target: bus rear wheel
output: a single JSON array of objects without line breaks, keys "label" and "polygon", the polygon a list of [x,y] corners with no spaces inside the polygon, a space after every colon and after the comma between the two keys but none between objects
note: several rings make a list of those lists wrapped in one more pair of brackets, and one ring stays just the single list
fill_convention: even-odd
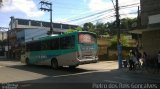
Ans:
[{"label": "bus rear wheel", "polygon": [[51,68],[56,70],[57,68],[58,70],[58,63],[56,59],[52,59],[51,64]]}]

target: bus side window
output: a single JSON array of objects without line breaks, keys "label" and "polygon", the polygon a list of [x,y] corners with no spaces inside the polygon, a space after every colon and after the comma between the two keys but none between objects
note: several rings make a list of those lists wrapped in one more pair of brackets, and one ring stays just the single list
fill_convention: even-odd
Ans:
[{"label": "bus side window", "polygon": [[71,36],[70,39],[70,47],[73,48],[75,47],[75,36]]},{"label": "bus side window", "polygon": [[41,50],[47,50],[47,43],[43,41],[41,43]]},{"label": "bus side window", "polygon": [[59,42],[59,38],[54,38],[56,39],[52,39],[50,42],[50,47],[52,50],[56,50],[59,49],[59,45],[60,47]]},{"label": "bus side window", "polygon": [[36,42],[35,45],[35,51],[40,51],[41,49],[40,42]]},{"label": "bus side window", "polygon": [[61,44],[61,49],[67,49],[74,48],[75,41],[75,37],[73,36],[67,36],[69,37],[65,37],[61,38],[60,42]]},{"label": "bus side window", "polygon": [[60,47],[61,49],[65,49],[66,43],[65,45],[66,41],[65,43],[65,38],[63,37],[61,38],[60,39]]}]

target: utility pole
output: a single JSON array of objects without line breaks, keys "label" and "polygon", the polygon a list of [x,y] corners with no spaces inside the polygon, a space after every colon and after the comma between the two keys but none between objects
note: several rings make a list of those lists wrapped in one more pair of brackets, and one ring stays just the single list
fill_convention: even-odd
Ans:
[{"label": "utility pole", "polygon": [[119,69],[122,68],[122,46],[120,42],[120,21],[119,16],[120,18],[119,11],[119,2],[120,1],[116,0],[116,8],[115,6],[116,12],[116,18],[117,32],[117,43],[118,57]]},{"label": "utility pole", "polygon": [[[52,3],[51,2],[47,2],[47,1],[42,1],[40,3],[41,4],[41,8],[40,8],[42,11],[47,11],[50,12],[50,31],[48,32],[48,34],[52,34],[53,33],[53,24],[52,24]],[[45,5],[45,6],[44,5]],[[44,7],[43,6],[44,6]]]},{"label": "utility pole", "polygon": [[140,16],[140,9],[138,5],[138,11],[137,22],[137,26],[139,29],[141,25]]},{"label": "utility pole", "polygon": [[0,9],[2,6],[2,2],[3,4],[2,0],[0,0]]}]

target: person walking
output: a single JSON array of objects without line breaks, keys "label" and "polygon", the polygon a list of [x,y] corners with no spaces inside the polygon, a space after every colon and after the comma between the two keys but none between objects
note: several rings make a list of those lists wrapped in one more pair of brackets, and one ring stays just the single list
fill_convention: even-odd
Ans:
[{"label": "person walking", "polygon": [[133,70],[135,66],[136,57],[134,52],[131,50],[130,49],[129,58],[129,70]]}]

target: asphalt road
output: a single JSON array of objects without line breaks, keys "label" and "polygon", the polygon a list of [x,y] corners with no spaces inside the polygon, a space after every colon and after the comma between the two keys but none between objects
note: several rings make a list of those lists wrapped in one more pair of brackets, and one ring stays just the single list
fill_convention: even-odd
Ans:
[{"label": "asphalt road", "polygon": [[72,84],[73,83],[77,84],[80,83],[104,83],[159,83],[160,85],[160,77],[159,75],[147,74],[138,73],[130,72],[125,72],[121,70],[117,69],[118,63],[115,61],[105,61],[92,64],[81,65],[75,69],[70,69],[66,67],[62,68],[58,70],[53,70],[49,67],[45,66],[27,66],[19,62],[15,61],[0,61],[0,83],[23,83],[27,84],[28,83],[32,83],[37,84],[35,83],[41,84],[66,83]]}]

